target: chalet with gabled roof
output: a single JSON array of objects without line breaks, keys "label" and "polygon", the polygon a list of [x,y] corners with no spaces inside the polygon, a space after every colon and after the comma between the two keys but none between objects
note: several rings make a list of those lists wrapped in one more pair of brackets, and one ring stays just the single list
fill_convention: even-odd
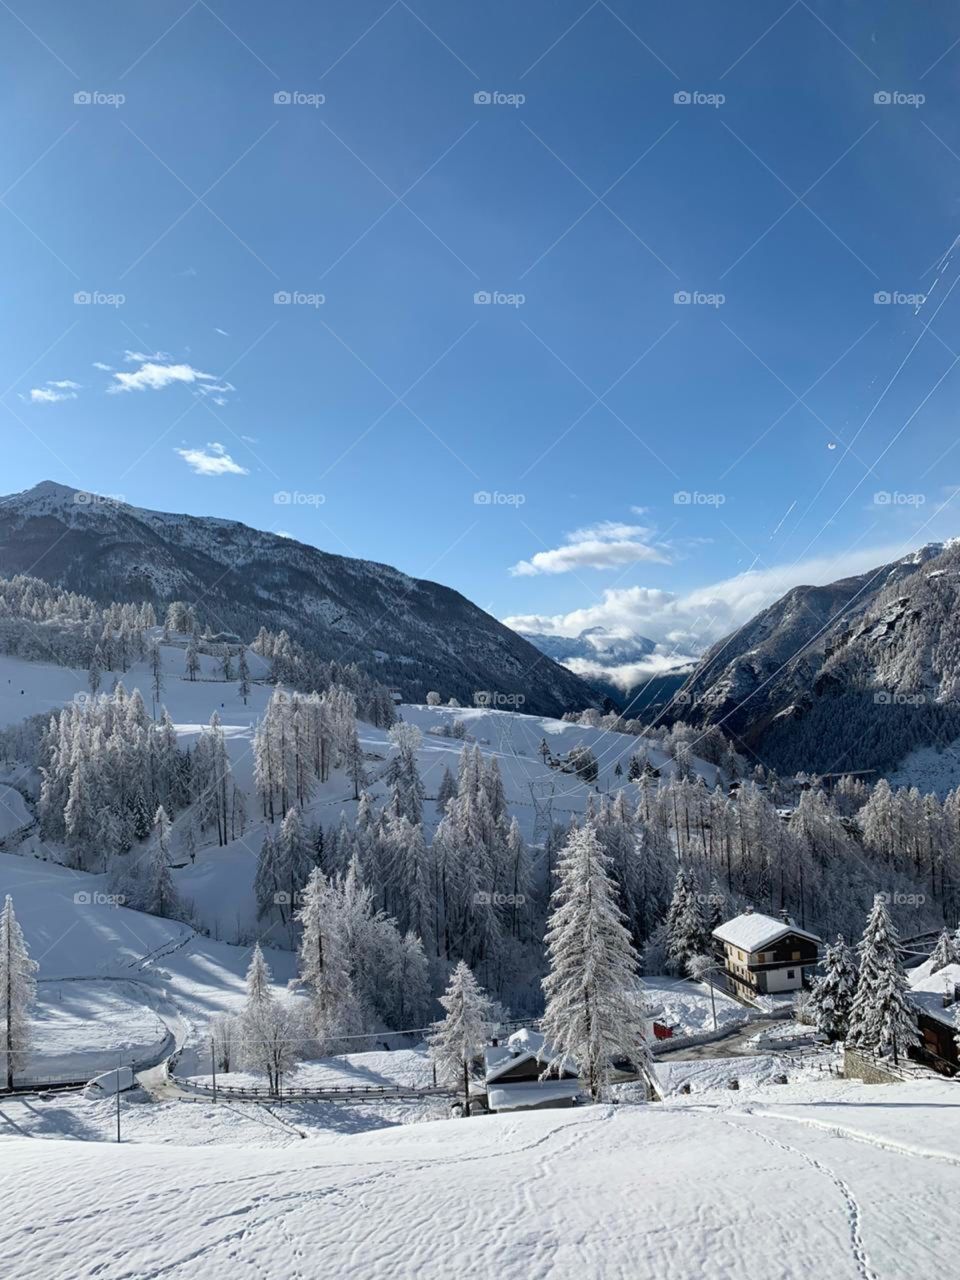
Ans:
[{"label": "chalet with gabled roof", "polygon": [[801,989],[805,971],[817,965],[821,940],[815,934],[797,926],[786,914],[779,918],[749,911],[717,927],[712,935],[721,957],[729,988],[735,995],[751,1001],[759,995],[782,993]]}]

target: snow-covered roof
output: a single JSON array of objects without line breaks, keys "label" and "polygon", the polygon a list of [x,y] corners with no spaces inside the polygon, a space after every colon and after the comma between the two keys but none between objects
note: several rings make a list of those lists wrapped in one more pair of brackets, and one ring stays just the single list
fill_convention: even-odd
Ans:
[{"label": "snow-covered roof", "polygon": [[488,1107],[495,1111],[504,1111],[570,1100],[580,1093],[580,1083],[576,1079],[509,1083],[489,1088],[487,1092]]},{"label": "snow-covered roof", "polygon": [[787,934],[795,934],[816,943],[821,941],[816,935],[791,923],[756,912],[747,912],[717,927],[713,932],[713,936],[722,942],[728,943],[746,952],[754,952],[769,946]]},{"label": "snow-covered roof", "polygon": [[939,1021],[953,1027],[960,1007],[955,1003],[945,1006],[943,1000],[945,991],[950,993],[951,997],[960,984],[960,964],[950,964],[931,974],[929,970],[929,960],[915,970],[907,972],[910,985],[909,996],[915,1007]]},{"label": "snow-covered roof", "polygon": [[488,1046],[484,1052],[485,1078],[488,1083],[493,1081],[522,1062],[535,1061],[542,1070],[554,1056],[554,1050],[541,1034],[528,1028],[522,1028],[511,1035],[505,1043],[497,1046]]}]

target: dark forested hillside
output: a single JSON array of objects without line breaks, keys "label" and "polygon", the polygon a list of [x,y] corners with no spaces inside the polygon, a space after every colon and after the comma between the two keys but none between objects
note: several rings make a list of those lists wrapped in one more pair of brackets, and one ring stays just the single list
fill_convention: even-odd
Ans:
[{"label": "dark forested hillside", "polygon": [[823,587],[796,587],[728,639],[710,649],[678,696],[671,717],[695,725],[720,725],[777,770],[826,772],[891,767],[914,747],[945,745],[960,734],[960,546],[933,544],[891,565]]}]

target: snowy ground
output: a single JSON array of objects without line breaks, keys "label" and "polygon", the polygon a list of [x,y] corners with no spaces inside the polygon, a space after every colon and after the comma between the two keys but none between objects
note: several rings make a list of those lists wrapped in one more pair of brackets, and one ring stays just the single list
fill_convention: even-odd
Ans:
[{"label": "snowy ground", "polygon": [[156,1057],[166,1048],[172,1049],[168,1027],[154,1010],[144,1004],[144,989],[137,983],[102,978],[40,982],[33,1012],[35,1050],[25,1073],[31,1080],[55,1077],[88,1078],[121,1064],[138,1064]]},{"label": "snowy ground", "polygon": [[[284,1088],[318,1088],[330,1086],[401,1086],[421,1088],[434,1084],[432,1066],[424,1044],[417,1048],[388,1051],[368,1051],[300,1063],[295,1070],[284,1077]],[[238,1087],[263,1086],[263,1077],[245,1071],[218,1074],[219,1083]],[[200,1074],[190,1077],[204,1084],[210,1084],[209,1074]]]},{"label": "snowy ground", "polygon": [[651,1027],[654,1021],[673,1029],[674,1037],[694,1036],[714,1031],[713,1013],[715,1009],[717,1029],[721,1031],[746,1023],[750,1016],[750,1010],[723,993],[715,990],[712,1006],[709,986],[667,976],[649,975],[643,979]]},{"label": "snowy ground", "polygon": [[657,1080],[665,1097],[678,1095],[682,1089],[689,1089],[690,1095],[700,1095],[718,1090],[732,1090],[736,1086],[742,1092],[754,1094],[758,1091],[809,1080],[823,1082],[829,1078],[831,1064],[835,1063],[835,1055],[829,1050],[821,1053],[800,1055],[772,1054],[744,1057],[725,1056],[714,1058],[705,1057],[692,1060],[679,1060],[668,1057],[656,1061]]},{"label": "snowy ground", "polygon": [[[695,1105],[605,1106],[304,1137],[292,1133],[281,1151],[279,1125],[299,1126],[299,1113],[220,1108],[219,1123],[238,1136],[234,1146],[116,1144],[12,1136],[2,1143],[4,1171],[18,1195],[6,1197],[0,1223],[0,1255],[11,1280],[66,1280],[93,1273],[103,1280],[201,1275],[207,1280],[244,1275],[365,1277],[531,1275],[724,1280],[734,1276],[820,1277],[836,1280],[904,1280],[955,1273],[960,1126],[956,1086],[945,1082],[874,1087],[836,1081],[832,1086],[790,1085],[741,1102],[736,1094],[702,1095]],[[169,1103],[166,1122],[192,1128],[212,1107]],[[135,1125],[136,1103],[124,1103],[123,1124]],[[60,1103],[35,1104],[48,1118]]]},{"label": "snowy ground", "polygon": [[935,792],[942,800],[948,792],[960,783],[960,740],[955,740],[942,748],[934,746],[918,748],[908,753],[900,762],[896,770],[885,774],[892,788],[917,786],[923,794]]},{"label": "snowy ground", "polygon": [[[184,925],[110,904],[103,878],[9,854],[0,854],[0,898],[10,892],[32,956],[40,965],[40,992],[44,993],[47,979],[91,979],[73,999],[72,1009],[79,1011],[82,1000],[91,1000],[114,1029],[101,1034],[78,1017],[64,1019],[56,1028],[55,1055],[78,1059],[107,1042],[112,1034],[130,1049],[153,1040],[151,1015],[162,1021],[179,1046],[188,1046],[181,1063],[187,1072],[198,1059],[211,1019],[221,1011],[237,1012],[244,997],[244,980],[251,950],[206,938]],[[294,953],[266,948],[265,953],[271,966],[279,994],[285,994],[286,982],[296,974]],[[130,1009],[130,1000],[140,999],[140,1011]],[[50,1061],[44,1064],[43,1074],[53,1074]],[[40,1011],[51,1009],[45,997]]]}]

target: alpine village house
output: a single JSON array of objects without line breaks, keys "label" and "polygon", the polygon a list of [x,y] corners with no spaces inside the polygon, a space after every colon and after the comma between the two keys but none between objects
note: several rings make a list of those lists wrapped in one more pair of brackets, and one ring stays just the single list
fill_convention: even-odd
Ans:
[{"label": "alpine village house", "polygon": [[777,918],[749,910],[713,930],[712,936],[720,954],[729,989],[735,996],[752,1001],[759,995],[780,993],[798,990],[802,987],[804,971],[818,963],[820,940],[816,935],[795,925],[786,913]]}]

